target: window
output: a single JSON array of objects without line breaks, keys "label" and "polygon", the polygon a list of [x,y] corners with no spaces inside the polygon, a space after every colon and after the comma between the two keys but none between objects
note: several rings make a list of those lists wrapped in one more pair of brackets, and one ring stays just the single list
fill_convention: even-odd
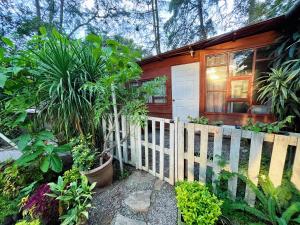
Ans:
[{"label": "window", "polygon": [[[163,83],[158,87],[154,90],[154,95],[149,97],[147,103],[165,103],[167,102],[166,95],[166,81]],[[145,82],[141,82],[144,84],[145,84],[150,81],[143,81]]]},{"label": "window", "polygon": [[253,103],[257,104],[257,89],[252,87],[255,80],[268,70],[267,64],[269,63],[270,57],[270,47],[262,47],[264,48],[252,49],[248,49],[240,51],[224,53],[215,55],[210,55],[206,57],[206,112],[225,113],[247,113],[251,111]]},{"label": "window", "polygon": [[[147,103],[167,103],[166,90],[166,81],[163,83],[158,87],[154,90],[154,95],[149,97],[147,101]],[[149,80],[145,81],[139,81],[133,82],[129,85],[134,88],[134,87],[138,87],[142,85],[146,85],[148,81],[149,82],[152,80]]]}]

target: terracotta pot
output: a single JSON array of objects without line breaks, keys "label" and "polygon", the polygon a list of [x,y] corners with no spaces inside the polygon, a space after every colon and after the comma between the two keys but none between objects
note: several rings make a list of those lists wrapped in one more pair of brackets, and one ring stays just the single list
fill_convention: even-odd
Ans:
[{"label": "terracotta pot", "polygon": [[112,155],[108,154],[107,153],[107,157],[105,163],[98,167],[89,171],[80,172],[83,174],[87,177],[90,183],[97,182],[96,187],[101,188],[112,184],[113,178],[113,167],[112,162],[113,158]]}]

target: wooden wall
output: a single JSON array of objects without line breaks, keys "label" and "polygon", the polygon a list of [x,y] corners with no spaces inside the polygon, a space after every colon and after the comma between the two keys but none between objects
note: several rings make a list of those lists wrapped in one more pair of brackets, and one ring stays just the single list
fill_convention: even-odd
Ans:
[{"label": "wooden wall", "polygon": [[220,53],[226,51],[234,51],[243,49],[260,47],[268,45],[274,42],[279,35],[274,31],[270,31],[256,35],[213,46],[195,52],[194,56],[191,56],[189,51],[185,55],[181,55],[142,65],[143,73],[140,80],[146,80],[165,75],[167,78],[166,88],[167,98],[167,103],[161,104],[156,103],[148,105],[151,117],[152,116],[167,118],[172,118],[172,99],[171,76],[171,66],[172,66],[196,62],[200,62],[200,81],[199,85],[201,86],[200,90],[200,114],[206,116],[212,120],[223,120],[227,124],[234,124],[239,125],[245,123],[249,117],[253,117],[254,120],[265,122],[269,122],[274,120],[274,117],[270,115],[265,115],[233,114],[227,114],[205,113],[205,103],[206,97],[205,82],[206,78],[205,59],[206,55]]}]

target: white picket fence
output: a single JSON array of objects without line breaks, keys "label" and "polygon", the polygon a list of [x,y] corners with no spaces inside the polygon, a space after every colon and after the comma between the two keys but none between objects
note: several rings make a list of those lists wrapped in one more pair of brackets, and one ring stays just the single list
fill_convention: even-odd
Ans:
[{"label": "white picket fence", "polygon": [[[123,116],[120,122],[121,126],[121,138],[130,137],[122,145],[123,162],[136,166],[137,169],[145,170],[157,177],[168,182],[173,185],[177,181],[181,181],[185,179],[189,181],[197,180],[203,183],[212,182],[213,186],[221,170],[224,169],[233,172],[239,172],[242,143],[248,142],[249,148],[247,152],[248,156],[247,175],[252,182],[257,185],[263,157],[266,152],[271,159],[269,165],[268,175],[275,186],[280,186],[285,170],[288,148],[291,148],[291,157],[289,159],[292,166],[292,174],[291,181],[295,184],[296,188],[300,190],[300,138],[299,134],[282,135],[275,134],[259,133],[232,128],[179,122],[181,121],[161,118],[149,117],[145,126],[143,127],[131,123]],[[238,177],[232,177],[228,183],[228,189],[233,199],[236,198],[238,185]],[[253,205],[255,201],[255,195],[251,192],[250,188],[246,185],[244,198],[249,204]],[[226,150],[228,155],[228,164],[224,167],[220,167],[220,157]],[[112,126],[103,121],[103,132],[106,133],[109,126]],[[208,169],[212,170],[212,178],[208,179]],[[266,148],[265,143],[271,144],[271,148]],[[223,145],[226,141],[227,149],[224,150]],[[114,140],[114,133],[109,139]]]}]

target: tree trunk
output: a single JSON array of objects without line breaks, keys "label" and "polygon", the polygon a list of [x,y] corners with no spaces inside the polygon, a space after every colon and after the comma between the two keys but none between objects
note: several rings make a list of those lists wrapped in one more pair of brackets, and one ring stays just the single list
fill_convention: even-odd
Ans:
[{"label": "tree trunk", "polygon": [[39,0],[35,0],[36,15],[37,19],[37,30],[39,33],[39,28],[41,24],[41,13],[40,2]]},{"label": "tree trunk", "polygon": [[63,24],[64,10],[64,0],[60,0],[60,12],[59,27],[59,28],[61,32],[63,28]]},{"label": "tree trunk", "polygon": [[199,38],[201,39],[205,39],[207,38],[207,34],[204,23],[203,10],[203,0],[198,0],[198,14],[200,23],[199,26],[200,24],[199,31]]},{"label": "tree trunk", "polygon": [[123,174],[123,163],[122,158],[121,145],[120,134],[120,130],[118,116],[117,105],[116,100],[115,89],[113,83],[111,87],[112,95],[113,105],[114,115],[115,131],[117,146],[119,160],[120,166],[121,174]]},{"label": "tree trunk", "polygon": [[156,53],[159,54],[161,53],[160,40],[159,22],[158,10],[157,1],[158,0],[151,0],[152,6],[153,25],[154,34],[155,38],[155,43]]},{"label": "tree trunk", "polygon": [[249,4],[248,15],[248,22],[250,23],[254,21],[256,19],[255,16],[256,12],[255,14],[255,9],[256,1],[254,0],[249,0]]},{"label": "tree trunk", "polygon": [[50,0],[49,3],[48,7],[50,8],[48,8],[49,12],[49,24],[52,25],[54,17],[55,4],[54,0]]}]

